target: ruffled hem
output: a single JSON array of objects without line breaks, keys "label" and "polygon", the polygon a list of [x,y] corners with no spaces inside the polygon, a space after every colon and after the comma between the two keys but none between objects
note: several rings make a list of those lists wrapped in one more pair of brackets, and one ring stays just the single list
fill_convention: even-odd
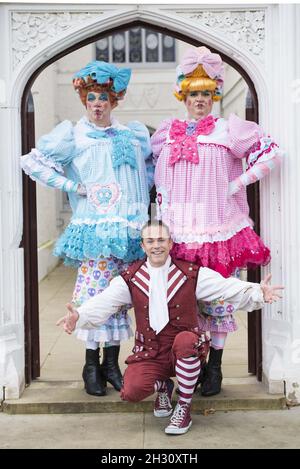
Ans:
[{"label": "ruffled hem", "polygon": [[195,263],[201,266],[210,268],[218,272],[225,277],[229,277],[234,272],[236,268],[254,268],[263,265],[267,265],[270,261],[270,250],[264,244],[258,235],[250,227],[246,227],[239,232],[227,241],[223,241],[211,243],[182,243],[180,244],[174,243],[171,253],[173,257]]},{"label": "ruffled hem", "polygon": [[[231,224],[218,226],[212,226],[203,233],[197,233],[195,228],[185,233],[176,234],[176,229],[174,226],[173,231],[172,238],[174,242],[179,244],[182,243],[200,243],[198,244],[207,243],[212,243],[222,241],[226,241],[234,236],[243,229],[247,227],[252,227],[253,222],[248,216],[247,218],[243,215],[244,220],[237,219],[233,219]],[[169,227],[171,225],[167,223]]]},{"label": "ruffled hem", "polygon": [[70,223],[57,242],[53,252],[54,255],[63,258],[66,265],[79,266],[79,262],[88,259],[96,259],[101,256],[112,257],[123,260],[126,262],[131,262],[144,257],[144,253],[140,245],[140,231],[129,227],[127,223],[110,223],[82,225]]},{"label": "ruffled hem", "polygon": [[231,315],[220,317],[211,316],[203,314],[198,314],[198,323],[201,330],[205,332],[232,332],[237,331],[238,327],[234,317]]},{"label": "ruffled hem", "polygon": [[127,313],[127,309],[125,309],[120,312],[112,315],[107,321],[106,323],[97,328],[91,330],[79,328],[74,331],[74,335],[79,339],[85,341],[105,342],[114,341],[122,341],[127,340],[133,336],[133,332],[131,326],[131,319]]},{"label": "ruffled hem", "polygon": [[79,340],[86,341],[104,342],[115,341],[124,341],[129,339],[134,335],[132,330],[129,326],[119,329],[112,329],[108,328],[104,329],[97,329],[89,330],[79,329],[74,332],[74,334]]}]

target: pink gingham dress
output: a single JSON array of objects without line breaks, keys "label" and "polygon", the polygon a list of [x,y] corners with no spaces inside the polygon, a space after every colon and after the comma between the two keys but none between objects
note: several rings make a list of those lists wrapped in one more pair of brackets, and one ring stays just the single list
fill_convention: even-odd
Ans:
[{"label": "pink gingham dress", "polygon": [[[280,158],[278,147],[271,139],[263,134],[262,130],[256,123],[243,120],[232,113],[228,120],[210,115],[197,122],[172,119],[163,121],[152,137],[151,141],[155,165],[155,181],[157,193],[157,218],[162,220],[169,226],[174,243],[172,254],[176,258],[191,261],[219,272],[225,277],[229,276],[238,268],[265,265],[270,261],[270,252],[252,228],[253,223],[249,216],[249,209],[246,193],[246,186],[266,175],[276,165]],[[234,330],[236,326],[228,324],[214,325],[215,330]],[[246,157],[247,171],[243,172],[242,158]]]}]

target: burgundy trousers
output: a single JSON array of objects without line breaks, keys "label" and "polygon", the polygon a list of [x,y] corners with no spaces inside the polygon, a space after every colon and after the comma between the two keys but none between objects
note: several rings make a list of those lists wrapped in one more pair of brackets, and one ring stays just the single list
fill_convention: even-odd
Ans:
[{"label": "burgundy trousers", "polygon": [[151,395],[155,392],[154,385],[157,380],[165,380],[175,375],[175,370],[176,360],[182,358],[187,358],[193,356],[198,356],[198,352],[197,348],[198,342],[198,335],[189,331],[182,331],[177,334],[172,344],[168,344],[166,337],[166,342],[162,341],[159,353],[156,358],[148,359],[142,361],[129,364],[124,375],[124,383],[121,392],[121,399],[132,402],[140,401]]}]

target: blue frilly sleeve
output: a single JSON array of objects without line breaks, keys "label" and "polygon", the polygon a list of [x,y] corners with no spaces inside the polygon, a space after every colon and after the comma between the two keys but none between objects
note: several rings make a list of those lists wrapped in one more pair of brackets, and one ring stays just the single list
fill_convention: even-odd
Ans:
[{"label": "blue frilly sleeve", "polygon": [[154,177],[154,166],[152,160],[152,152],[149,131],[145,125],[138,121],[132,121],[127,124],[127,126],[134,134],[136,138],[139,142],[141,146],[142,155],[145,161],[147,173],[148,186],[150,189],[153,185]]},{"label": "blue frilly sleeve", "polygon": [[62,167],[70,163],[76,155],[76,150],[73,131],[73,126],[71,121],[65,120],[56,126],[50,133],[43,136],[38,140],[36,148],[43,154],[45,158],[53,161],[58,167]]},{"label": "blue frilly sleeve", "polygon": [[21,156],[20,161],[21,166],[24,171],[32,180],[37,181],[43,185],[56,188],[68,192],[76,192],[78,188],[78,182],[71,180],[64,176],[64,168],[76,155],[76,150],[73,132],[73,127],[71,121],[64,121],[57,126],[48,134],[42,137],[38,140],[37,147],[32,149],[28,154]]}]

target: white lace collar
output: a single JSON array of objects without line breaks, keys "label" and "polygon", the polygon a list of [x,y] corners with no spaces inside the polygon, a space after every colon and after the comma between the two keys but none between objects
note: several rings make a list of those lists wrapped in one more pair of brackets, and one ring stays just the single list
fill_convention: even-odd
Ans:
[{"label": "white lace collar", "polygon": [[111,125],[106,127],[100,127],[93,123],[88,120],[87,116],[83,116],[78,122],[78,124],[88,127],[88,129],[97,130],[102,130],[104,131],[111,128],[123,128],[123,127],[117,120],[117,119],[112,116],[111,117]]}]

